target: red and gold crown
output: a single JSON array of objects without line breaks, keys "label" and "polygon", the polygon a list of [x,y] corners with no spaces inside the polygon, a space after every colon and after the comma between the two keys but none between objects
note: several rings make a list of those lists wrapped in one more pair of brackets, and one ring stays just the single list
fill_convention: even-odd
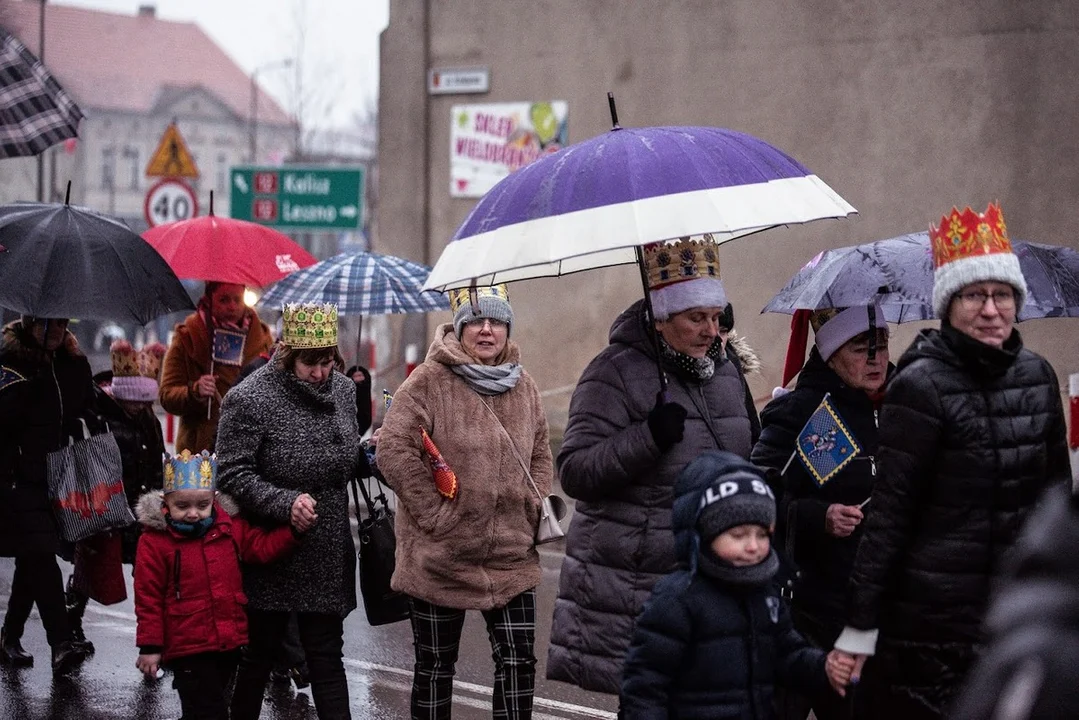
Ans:
[{"label": "red and gold crown", "polygon": [[645,246],[643,253],[648,277],[649,289],[654,290],[683,281],[703,278],[720,279],[720,263],[718,255],[718,245],[711,234],[705,234],[700,236],[684,237],[674,242],[655,243]]},{"label": "red and gold crown", "polygon": [[937,268],[961,258],[1002,253],[1012,253],[1012,247],[1000,207],[991,203],[984,214],[979,214],[968,207],[961,212],[954,207],[949,215],[942,217],[939,227],[930,227],[929,234],[933,255],[934,267]]}]

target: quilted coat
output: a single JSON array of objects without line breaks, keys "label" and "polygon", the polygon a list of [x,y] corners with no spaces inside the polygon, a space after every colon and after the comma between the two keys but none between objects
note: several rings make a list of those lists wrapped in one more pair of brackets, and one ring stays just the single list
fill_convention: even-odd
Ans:
[{"label": "quilted coat", "polygon": [[204,652],[222,652],[244,646],[248,640],[246,608],[247,600],[242,587],[240,563],[269,563],[286,554],[298,544],[289,525],[267,530],[249,525],[244,519],[231,516],[226,507],[235,508],[226,496],[220,496],[215,504],[215,522],[202,538],[185,537],[168,526],[162,511],[164,497],[159,490],[140,497],[136,517],[145,526],[139,540],[134,575],[135,608],[137,619],[136,644],[142,653],[161,652],[163,661]]},{"label": "quilted coat", "polygon": [[656,445],[646,422],[659,390],[655,356],[644,321],[643,300],[633,304],[613,322],[609,345],[585,369],[571,399],[568,422],[558,461],[562,490],[578,500],[568,534],[553,622],[546,676],[588,689],[614,694],[619,692],[622,666],[637,618],[656,581],[676,567],[671,526],[672,489],[678,473],[701,452],[712,449],[728,450],[746,459],[750,455],[752,432],[745,401],[745,389],[739,369],[727,359],[716,365],[714,376],[700,383],[669,372],[669,398],[688,410],[683,440],[664,453]]},{"label": "quilted coat", "polygon": [[[395,393],[377,444],[377,465],[400,500],[395,523],[397,542],[393,589],[443,607],[486,610],[505,606],[512,598],[540,584],[540,562],[534,543],[541,502],[517,458],[519,454],[543,496],[550,495],[553,471],[546,416],[536,384],[525,370],[514,388],[493,396],[482,396],[449,368],[454,365],[474,363],[456,338],[452,324],[440,325],[426,358]],[[419,428],[423,427],[458,478],[458,493],[452,500],[437,492]],[[519,348],[510,340],[502,361],[519,362]]]},{"label": "quilted coat", "polygon": [[949,704],[984,639],[982,625],[993,579],[1016,539],[1020,527],[1046,488],[1071,482],[1063,409],[1056,374],[1046,360],[1024,348],[1017,330],[1001,349],[985,345],[946,325],[940,330],[924,330],[898,363],[898,371],[887,389],[881,416],[878,475],[851,577],[847,625],[858,630],[880,629],[875,656],[867,667],[867,679],[874,674],[881,681],[861,690],[871,694],[875,717],[939,717]]}]

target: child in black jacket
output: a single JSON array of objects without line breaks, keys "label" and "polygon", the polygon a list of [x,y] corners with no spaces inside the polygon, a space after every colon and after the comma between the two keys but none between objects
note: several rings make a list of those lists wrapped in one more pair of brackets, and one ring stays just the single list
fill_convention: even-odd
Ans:
[{"label": "child in black jacket", "polygon": [[834,690],[843,695],[853,664],[809,645],[793,628],[789,615],[771,582],[779,563],[769,539],[775,522],[775,502],[762,471],[734,454],[709,450],[685,467],[676,484],[672,520],[678,558],[683,566],[658,582],[638,621],[624,671],[620,717],[627,719],[706,718],[713,720],[773,719],[772,694],[779,683],[811,696]]}]

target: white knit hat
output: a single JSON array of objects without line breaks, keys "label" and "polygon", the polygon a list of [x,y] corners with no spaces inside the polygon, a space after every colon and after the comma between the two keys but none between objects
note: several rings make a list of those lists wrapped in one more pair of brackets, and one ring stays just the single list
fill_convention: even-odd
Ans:
[{"label": "white knit hat", "polygon": [[1016,291],[1016,313],[1021,310],[1028,291],[1018,258],[1013,252],[1001,211],[997,205],[990,204],[984,214],[975,213],[969,206],[962,213],[954,207],[949,215],[943,216],[939,227],[930,227],[929,232],[935,269],[934,274],[933,307],[938,318],[946,318],[952,297],[964,287],[973,283],[992,281],[1010,284]]}]

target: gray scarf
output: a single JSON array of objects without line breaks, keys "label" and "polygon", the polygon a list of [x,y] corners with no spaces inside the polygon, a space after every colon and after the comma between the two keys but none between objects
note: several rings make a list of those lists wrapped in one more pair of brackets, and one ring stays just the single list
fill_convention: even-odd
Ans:
[{"label": "gray scarf", "polygon": [[520,379],[522,370],[519,363],[505,363],[498,365],[471,364],[449,365],[450,369],[464,380],[474,390],[481,395],[492,396],[501,394],[515,387]]}]

